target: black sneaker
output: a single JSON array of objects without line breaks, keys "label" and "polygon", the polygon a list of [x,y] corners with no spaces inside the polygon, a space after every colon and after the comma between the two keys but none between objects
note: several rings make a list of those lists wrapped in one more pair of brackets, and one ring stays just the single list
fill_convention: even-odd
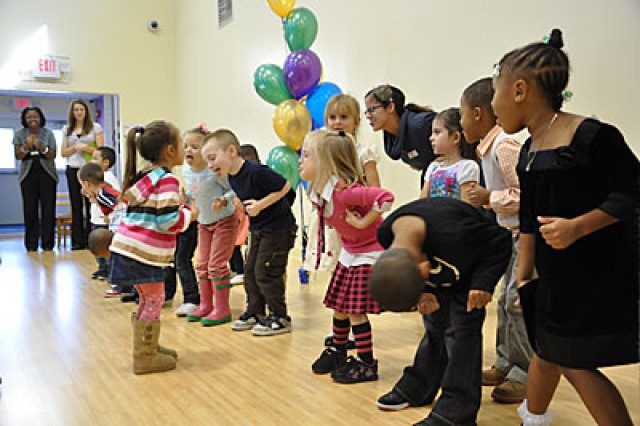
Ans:
[{"label": "black sneaker", "polygon": [[243,312],[237,320],[233,321],[231,325],[231,329],[235,331],[239,331],[250,330],[261,320],[261,316],[255,315],[248,312]]},{"label": "black sneaker", "polygon": [[[333,341],[333,337],[334,336],[330,335],[325,338],[324,342],[324,346],[329,347],[334,347]],[[346,349],[349,350],[355,349],[356,345],[355,346],[355,341],[351,339],[349,339],[346,346]]]},{"label": "black sneaker", "polygon": [[108,273],[106,271],[98,270],[91,275],[91,279],[103,281],[106,281],[108,277]]},{"label": "black sneaker", "polygon": [[122,303],[125,303],[138,302],[138,295],[134,293],[125,293],[127,294],[123,294],[120,299]]},{"label": "black sneaker", "polygon": [[378,408],[384,411],[398,411],[402,410],[406,408],[410,405],[409,401],[397,392],[396,393],[395,389],[386,394],[382,395],[377,401]]},{"label": "black sneaker", "polygon": [[349,356],[343,366],[332,371],[331,374],[332,379],[337,382],[347,384],[378,380],[377,370],[378,370],[377,360],[374,360],[372,364],[367,364],[355,357]]},{"label": "black sneaker", "polygon": [[333,348],[326,348],[322,353],[318,359],[312,364],[312,369],[313,373],[318,374],[327,374],[336,369],[342,366],[346,361],[347,357],[345,353],[340,352]]},{"label": "black sneaker", "polygon": [[252,334],[258,336],[268,336],[292,332],[291,331],[291,318],[287,316],[285,317],[281,317],[275,314],[271,313],[269,315],[252,327]]}]

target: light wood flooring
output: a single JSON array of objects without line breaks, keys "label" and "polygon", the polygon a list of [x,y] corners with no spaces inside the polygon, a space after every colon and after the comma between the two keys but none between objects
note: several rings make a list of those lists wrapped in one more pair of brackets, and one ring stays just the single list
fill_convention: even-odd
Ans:
[{"label": "light wood flooring", "polygon": [[[88,251],[25,252],[20,237],[1,237],[0,242],[0,287],[0,377],[0,425],[347,425],[409,425],[427,416],[431,407],[412,408],[399,412],[383,412],[376,409],[375,400],[392,387],[406,364],[410,362],[423,331],[418,314],[384,314],[372,318],[375,355],[380,361],[380,381],[353,385],[338,385],[326,376],[312,375],[310,365],[323,349],[322,342],[329,328],[331,313],[321,303],[328,277],[319,273],[308,285],[299,285],[297,271],[299,261],[292,257],[288,285],[288,301],[294,329],[292,334],[269,337],[254,337],[248,332],[233,332],[227,324],[209,329],[173,316],[173,309],[164,309],[161,342],[179,350],[178,369],[169,372],[140,376],[131,374],[131,337],[129,313],[135,306],[102,297],[107,284],[88,279],[96,265]],[[563,380],[552,404],[556,425],[589,425],[594,423],[570,386]],[[604,369],[621,390],[636,422],[640,425],[640,400],[638,365]],[[489,388],[484,388],[478,423],[482,425],[518,425],[516,406],[492,403]],[[484,366],[489,366],[493,360],[496,316],[492,303],[485,326]],[[244,304],[243,287],[232,289],[233,317],[240,314]]]}]

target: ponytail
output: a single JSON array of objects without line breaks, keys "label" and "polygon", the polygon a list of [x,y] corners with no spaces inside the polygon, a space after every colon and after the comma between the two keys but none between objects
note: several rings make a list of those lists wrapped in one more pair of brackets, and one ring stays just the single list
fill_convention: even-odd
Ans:
[{"label": "ponytail", "polygon": [[121,196],[125,193],[125,191],[135,183],[137,170],[137,142],[144,132],[144,127],[134,127],[128,132],[126,140],[126,160],[124,170],[124,175]]}]

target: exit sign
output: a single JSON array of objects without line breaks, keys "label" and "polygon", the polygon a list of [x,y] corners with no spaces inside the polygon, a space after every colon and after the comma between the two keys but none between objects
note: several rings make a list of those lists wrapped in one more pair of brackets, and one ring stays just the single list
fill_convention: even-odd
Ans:
[{"label": "exit sign", "polygon": [[42,56],[37,59],[36,65],[33,74],[34,77],[39,78],[60,79],[61,77],[60,62],[56,57],[50,56]]}]

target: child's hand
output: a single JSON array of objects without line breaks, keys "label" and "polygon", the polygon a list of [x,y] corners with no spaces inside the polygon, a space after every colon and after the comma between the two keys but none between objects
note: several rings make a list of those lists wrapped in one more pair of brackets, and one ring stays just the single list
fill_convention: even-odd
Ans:
[{"label": "child's hand", "polygon": [[362,229],[367,226],[363,226],[362,216],[356,211],[352,210],[346,210],[345,215],[345,222],[351,226],[357,229]]},{"label": "child's hand", "polygon": [[180,204],[187,205],[188,205],[190,200],[186,193],[186,191],[184,187],[180,189],[179,198],[179,200]]},{"label": "child's hand", "polygon": [[228,204],[227,200],[225,198],[221,197],[214,197],[212,202],[211,207],[213,211],[219,211]]},{"label": "child's hand", "polygon": [[565,249],[575,242],[581,235],[579,228],[573,220],[556,217],[538,217],[538,220],[541,224],[540,231],[546,243],[553,248],[557,250]]},{"label": "child's hand", "polygon": [[419,313],[425,315],[423,314],[428,314],[432,313],[436,311],[440,308],[436,295],[432,293],[424,292],[421,296],[416,306]]},{"label": "child's hand", "polygon": [[492,294],[486,291],[480,290],[470,290],[468,295],[467,312],[471,312],[474,309],[479,309],[483,308],[490,302],[492,298]]},{"label": "child's hand", "polygon": [[250,217],[255,217],[261,212],[261,208],[260,207],[259,202],[254,199],[249,199],[251,200],[244,200],[243,204],[247,213]]},{"label": "child's hand", "polygon": [[471,183],[467,191],[468,198],[470,203],[475,207],[479,208],[489,203],[490,199],[490,191],[483,187],[475,183]]},{"label": "child's hand", "polygon": [[195,205],[191,206],[190,205],[191,216],[191,220],[189,221],[193,222],[197,221],[199,213],[199,210],[197,206]]}]

